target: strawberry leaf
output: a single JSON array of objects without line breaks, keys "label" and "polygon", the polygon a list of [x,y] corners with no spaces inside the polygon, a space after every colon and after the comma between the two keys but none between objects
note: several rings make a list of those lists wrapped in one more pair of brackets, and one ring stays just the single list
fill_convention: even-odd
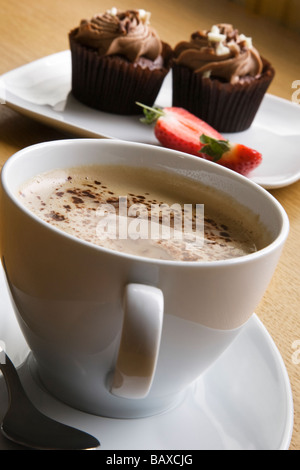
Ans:
[{"label": "strawberry leaf", "polygon": [[137,105],[142,107],[143,108],[144,118],[141,118],[140,121],[146,124],[151,124],[156,123],[157,120],[161,117],[165,115],[165,114],[162,108],[158,107],[150,107],[141,103],[137,102],[136,103]]},{"label": "strawberry leaf", "polygon": [[230,143],[228,140],[218,140],[208,136],[204,134],[203,133],[200,137],[200,141],[203,145],[200,150],[201,153],[204,153],[209,156],[212,157],[214,162],[215,162],[221,159],[224,153],[228,152],[231,148]]}]

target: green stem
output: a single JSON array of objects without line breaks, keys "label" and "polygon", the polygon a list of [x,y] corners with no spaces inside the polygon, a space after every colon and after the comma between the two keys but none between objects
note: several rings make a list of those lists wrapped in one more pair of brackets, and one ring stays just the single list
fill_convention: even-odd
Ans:
[{"label": "green stem", "polygon": [[200,141],[203,145],[204,144],[200,151],[200,152],[212,157],[215,162],[221,159],[223,155],[231,149],[231,145],[229,141],[230,140],[218,140],[214,138],[208,136],[204,134],[203,133],[200,137]]},{"label": "green stem", "polygon": [[137,105],[142,107],[143,109],[144,114],[144,118],[141,118],[141,122],[148,124],[152,124],[156,122],[159,118],[164,116],[165,114],[163,109],[159,107],[151,107],[138,102],[136,102]]}]

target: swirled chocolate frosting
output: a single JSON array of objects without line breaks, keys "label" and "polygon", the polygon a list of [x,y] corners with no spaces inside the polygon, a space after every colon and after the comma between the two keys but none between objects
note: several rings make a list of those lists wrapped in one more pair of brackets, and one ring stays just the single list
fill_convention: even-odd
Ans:
[{"label": "swirled chocolate frosting", "polygon": [[74,39],[81,44],[96,49],[100,55],[121,55],[126,57],[129,61],[133,62],[141,57],[145,57],[153,61],[162,53],[162,44],[157,32],[149,25],[150,14],[143,10],[129,10],[124,12],[120,12],[116,9],[112,9],[102,14],[96,15],[90,20],[82,20],[74,35]]},{"label": "swirled chocolate frosting", "polygon": [[251,77],[259,77],[263,69],[263,65],[260,55],[257,50],[253,47],[251,39],[240,33],[229,24],[219,24],[212,27],[211,31],[198,31],[192,34],[190,41],[183,41],[177,44],[175,48],[175,63],[188,67],[196,73],[202,74],[205,77],[214,77],[233,84],[237,83]]}]

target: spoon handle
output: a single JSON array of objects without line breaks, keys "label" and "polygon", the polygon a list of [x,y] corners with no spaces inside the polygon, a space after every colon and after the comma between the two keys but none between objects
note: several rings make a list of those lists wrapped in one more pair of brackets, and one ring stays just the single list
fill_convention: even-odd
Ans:
[{"label": "spoon handle", "polygon": [[16,401],[20,403],[22,401],[27,401],[27,397],[24,391],[23,387],[16,369],[10,359],[2,348],[0,346],[0,369],[2,372],[7,386],[10,404]]}]

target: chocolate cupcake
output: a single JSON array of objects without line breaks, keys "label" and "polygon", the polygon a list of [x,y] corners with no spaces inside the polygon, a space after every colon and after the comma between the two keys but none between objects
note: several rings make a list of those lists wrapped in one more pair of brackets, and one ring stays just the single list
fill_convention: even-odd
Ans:
[{"label": "chocolate cupcake", "polygon": [[90,107],[107,112],[119,114],[141,114],[141,108],[136,105],[137,101],[152,106],[158,94],[164,79],[170,68],[173,51],[169,45],[161,41],[157,33],[149,24],[150,13],[140,10],[130,10],[123,12],[113,9],[102,14],[94,16],[90,21],[82,20],[79,26],[71,31],[69,35],[72,63],[72,94],[81,102]]},{"label": "chocolate cupcake", "polygon": [[275,72],[270,63],[260,56],[259,52],[253,47],[251,39],[240,33],[229,24],[220,24],[212,27],[211,31],[199,31],[192,34],[190,41],[178,43],[174,49],[173,78],[173,106],[183,107],[208,123],[221,133],[243,131],[250,127],[266,92],[274,76]]}]

